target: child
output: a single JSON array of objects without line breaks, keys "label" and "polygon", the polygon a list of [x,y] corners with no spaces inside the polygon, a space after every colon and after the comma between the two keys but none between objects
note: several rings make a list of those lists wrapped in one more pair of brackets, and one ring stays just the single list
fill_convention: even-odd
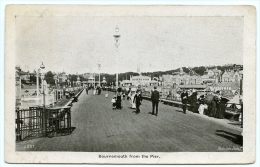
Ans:
[{"label": "child", "polygon": [[113,110],[116,109],[116,96],[114,95],[111,101],[112,103]]}]

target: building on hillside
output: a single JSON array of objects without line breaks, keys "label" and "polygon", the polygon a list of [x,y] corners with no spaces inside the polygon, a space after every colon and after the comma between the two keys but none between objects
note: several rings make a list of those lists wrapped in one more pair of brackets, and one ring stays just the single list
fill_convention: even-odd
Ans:
[{"label": "building on hillside", "polygon": [[20,74],[21,80],[25,82],[26,83],[30,83],[30,73],[28,72],[20,71]]},{"label": "building on hillside", "polygon": [[239,82],[241,78],[241,76],[238,70],[237,71],[228,69],[229,70],[225,70],[222,76],[222,82]]},{"label": "building on hillside", "polygon": [[202,77],[204,83],[216,83],[221,82],[222,78],[221,79],[222,71],[218,69],[217,68],[217,67],[213,68],[206,68],[205,72],[204,70],[204,75]]},{"label": "building on hillside", "polygon": [[81,75],[86,79],[87,79],[92,76],[94,75],[90,73],[85,73]]},{"label": "building on hillside", "polygon": [[120,85],[123,86],[136,86],[140,85],[145,86],[157,85],[161,83],[160,82],[155,80],[152,80],[151,77],[139,75],[140,76],[130,76],[130,80],[124,80],[120,82]]},{"label": "building on hillside", "polygon": [[196,74],[191,72],[189,73],[185,73],[181,67],[179,72],[172,73],[174,74],[172,75],[164,75],[162,76],[163,86],[167,86],[180,85],[201,85],[203,83],[202,80],[201,76],[200,76]]},{"label": "building on hillside", "polygon": [[36,73],[31,73],[28,71],[29,72],[25,72],[20,69],[19,76],[20,74],[21,80],[22,82],[26,84],[31,84],[33,81],[31,79],[32,76],[36,76]]},{"label": "building on hillside", "polygon": [[63,83],[67,81],[68,77],[65,72],[61,72],[63,73],[59,73],[57,74],[59,83]]},{"label": "building on hillside", "polygon": [[166,74],[168,75],[162,75],[163,86],[173,86],[173,82],[174,84],[173,80],[174,80],[173,77],[174,79],[173,75],[172,75]]},{"label": "building on hillside", "polygon": [[159,78],[157,79],[159,80],[152,79],[151,76],[143,76],[141,72],[140,66],[142,65],[138,64],[137,67],[137,73],[140,75],[136,76],[131,76],[130,74],[130,80],[124,80],[120,81],[120,85],[123,86],[137,86],[139,85],[144,86],[159,85],[161,82]]},{"label": "building on hillside", "polygon": [[147,76],[144,76],[140,75],[138,76],[134,76],[129,79],[132,81],[132,85],[136,86],[140,85],[145,86],[146,85],[150,85],[151,78]]}]

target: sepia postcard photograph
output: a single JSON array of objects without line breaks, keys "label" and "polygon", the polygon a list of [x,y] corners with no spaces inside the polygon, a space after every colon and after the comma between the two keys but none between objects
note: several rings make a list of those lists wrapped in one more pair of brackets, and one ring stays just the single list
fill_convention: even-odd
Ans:
[{"label": "sepia postcard photograph", "polygon": [[255,117],[256,79],[255,74],[256,44],[256,9],[252,6],[185,6],[163,5],[6,5],[5,38],[5,162],[10,163],[78,163],[101,164],[249,164],[255,162]]}]

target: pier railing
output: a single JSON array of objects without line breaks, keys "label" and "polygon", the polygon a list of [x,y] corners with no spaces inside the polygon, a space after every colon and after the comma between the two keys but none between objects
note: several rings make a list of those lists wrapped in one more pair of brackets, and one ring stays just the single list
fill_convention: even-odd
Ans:
[{"label": "pier railing", "polygon": [[16,135],[16,141],[20,141],[33,139],[43,137],[53,137],[63,135],[68,135],[72,133],[72,132],[75,128],[71,127],[71,107],[69,106],[67,107],[48,108],[38,107],[31,107],[28,109],[17,109],[16,112],[16,125],[15,129]]}]

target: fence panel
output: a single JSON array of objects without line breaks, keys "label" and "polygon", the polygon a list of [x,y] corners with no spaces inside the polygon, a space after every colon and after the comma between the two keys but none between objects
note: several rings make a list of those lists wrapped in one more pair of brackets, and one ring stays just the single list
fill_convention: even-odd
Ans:
[{"label": "fence panel", "polygon": [[17,109],[16,112],[16,124],[15,128],[16,136],[16,141],[28,140],[43,137],[51,137],[71,134],[72,132],[75,128],[71,127],[71,107],[69,106],[67,107],[51,108],[35,107],[31,107],[28,109],[20,109],[22,110]]},{"label": "fence panel", "polygon": [[23,140],[27,140],[37,138],[42,136],[42,116],[43,114],[42,109],[34,107],[30,107],[29,109],[16,110],[16,140],[18,141]]},{"label": "fence panel", "polygon": [[65,135],[71,134],[73,130],[73,129],[71,126],[71,111],[70,106],[67,107],[46,109],[47,125],[47,136],[50,137]]}]

